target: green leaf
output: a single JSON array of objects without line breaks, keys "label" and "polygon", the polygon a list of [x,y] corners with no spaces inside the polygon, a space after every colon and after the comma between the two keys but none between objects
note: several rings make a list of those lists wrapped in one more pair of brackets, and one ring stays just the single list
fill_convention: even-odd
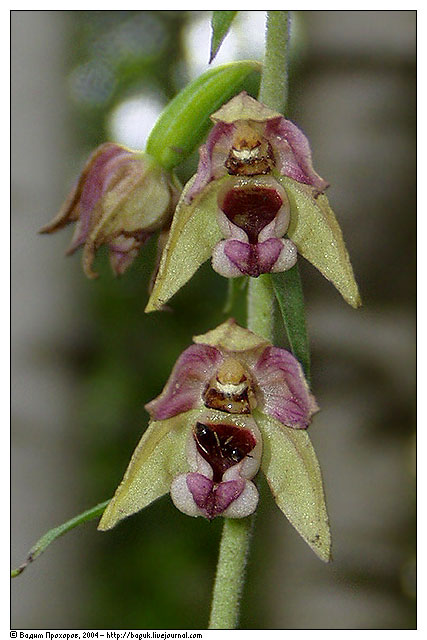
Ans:
[{"label": "green leaf", "polygon": [[361,300],[348,253],[343,239],[342,232],[326,196],[322,194],[315,198],[313,194],[313,188],[283,176],[275,176],[281,185],[285,188],[290,201],[291,211],[290,225],[287,232],[288,237],[295,243],[299,253],[316,267],[327,279],[331,281],[348,303],[355,308],[361,306]]},{"label": "green leaf", "polygon": [[166,420],[151,422],[134,452],[123,479],[106,509],[97,529],[104,531],[112,528],[121,520],[139,511],[169,491],[173,478],[179,474],[187,470],[186,451],[186,443],[193,416],[201,412],[197,410],[183,413]]},{"label": "green leaf", "polygon": [[305,319],[304,299],[298,266],[297,264],[289,270],[281,273],[272,273],[271,275],[274,292],[281,312],[289,343],[292,352],[302,365],[307,380],[310,381],[310,351]]},{"label": "green leaf", "polygon": [[211,24],[212,28],[212,32],[211,47],[209,63],[211,63],[215,57],[224,39],[228,32],[232,22],[238,11],[214,10],[212,16]]},{"label": "green leaf", "polygon": [[26,561],[16,569],[12,570],[11,577],[16,577],[22,573],[30,563],[31,563],[45,551],[48,546],[58,538],[79,525],[94,519],[100,516],[110,501],[107,500],[84,512],[78,515],[64,523],[46,532],[31,549],[28,554]]},{"label": "green leaf", "polygon": [[145,312],[149,312],[161,309],[166,302],[186,283],[206,260],[211,257],[213,248],[221,239],[222,235],[216,220],[218,191],[229,176],[213,181],[188,204],[185,203],[186,194],[193,184],[195,176],[188,182],[184,189],[174,215],[171,228],[166,246],[163,252],[159,269]]},{"label": "green leaf", "polygon": [[159,117],[150,134],[146,146],[146,152],[156,158],[160,165],[169,170],[173,169],[189,156],[202,140],[211,126],[210,115],[231,98],[245,89],[250,94],[256,95],[259,87],[261,68],[261,64],[255,61],[238,61],[210,69],[185,87],[168,105]]},{"label": "green leaf", "polygon": [[263,453],[261,466],[277,504],[298,532],[320,558],[327,563],[330,559],[331,551],[331,538],[320,467],[314,450],[306,430],[286,428],[278,421],[255,410],[254,416],[263,438]]}]

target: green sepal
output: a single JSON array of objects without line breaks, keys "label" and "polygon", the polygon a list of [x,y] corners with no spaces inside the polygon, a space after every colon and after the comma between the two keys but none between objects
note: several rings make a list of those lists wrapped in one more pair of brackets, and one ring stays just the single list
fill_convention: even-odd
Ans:
[{"label": "green sepal", "polygon": [[263,439],[263,452],[261,466],[277,504],[293,526],[322,561],[328,562],[331,557],[331,538],[320,467],[312,444],[306,430],[284,427],[280,422],[255,410],[254,416]]},{"label": "green sepal", "polygon": [[213,248],[221,240],[222,235],[216,220],[218,192],[229,176],[211,182],[198,194],[194,198],[190,204],[185,203],[186,194],[193,184],[195,176],[188,182],[184,189],[174,215],[167,243],[163,252],[158,273],[145,311],[149,312],[161,309],[166,302],[186,283],[206,260],[211,257]]},{"label": "green sepal", "polygon": [[362,304],[348,253],[343,238],[341,229],[325,195],[321,194],[315,197],[313,188],[295,181],[287,177],[279,175],[275,177],[286,190],[290,202],[291,210],[291,219],[287,234],[295,244],[299,253],[316,267],[327,279],[331,281],[344,298],[352,307],[357,308]]},{"label": "green sepal", "polygon": [[306,328],[305,315],[304,300],[300,275],[298,266],[296,263],[292,268],[284,272],[271,274],[273,288],[280,310],[291,350],[293,354],[302,365],[306,378],[310,383],[310,350],[308,336]]},{"label": "green sepal", "polygon": [[166,169],[171,170],[185,160],[201,142],[212,124],[209,116],[231,98],[245,89],[250,94],[256,95],[259,87],[261,68],[261,63],[254,61],[238,61],[210,69],[185,87],[168,105],[159,117],[148,138],[145,151],[157,159],[161,166]]},{"label": "green sepal", "polygon": [[201,412],[196,410],[183,413],[166,420],[151,422],[148,427],[134,452],[124,476],[114,496],[108,505],[99,524],[98,529],[104,531],[112,528],[121,520],[139,511],[168,492],[174,477],[187,470],[186,451],[186,442],[194,415]]},{"label": "green sepal", "polygon": [[212,33],[210,55],[209,63],[211,63],[217,54],[222,43],[230,28],[231,24],[237,13],[237,11],[223,10],[214,10],[212,13],[211,25],[212,29]]}]

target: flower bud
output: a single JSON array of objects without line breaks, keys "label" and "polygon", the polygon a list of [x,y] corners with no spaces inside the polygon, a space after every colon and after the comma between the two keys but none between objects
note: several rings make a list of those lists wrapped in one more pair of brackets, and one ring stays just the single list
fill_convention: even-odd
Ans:
[{"label": "flower bud", "polygon": [[83,270],[89,278],[97,278],[97,273],[93,271],[92,266],[97,249],[104,244],[108,246],[111,266],[115,275],[122,275],[136,257],[141,247],[153,233],[168,224],[179,196],[179,188],[173,176],[159,166],[156,160],[142,152],[132,151],[114,143],[105,143],[93,152],[85,166],[77,182],[57,216],[51,223],[42,229],[40,233],[52,233],[75,221],[76,227],[67,255],[73,254],[83,244]]}]

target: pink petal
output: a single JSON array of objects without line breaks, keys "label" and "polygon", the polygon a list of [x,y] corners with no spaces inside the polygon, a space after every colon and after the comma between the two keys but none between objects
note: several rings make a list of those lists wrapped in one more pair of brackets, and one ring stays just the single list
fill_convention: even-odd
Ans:
[{"label": "pink petal", "polygon": [[127,237],[122,234],[109,243],[110,252],[109,253],[110,263],[114,274],[118,276],[123,275],[128,268],[137,256],[142,245],[151,237],[152,233],[135,232],[134,236]]},{"label": "pink petal", "polygon": [[280,255],[284,248],[283,243],[281,240],[275,238],[271,238],[256,245],[258,262],[260,273],[267,273],[271,272]]},{"label": "pink petal", "polygon": [[223,357],[217,349],[208,345],[198,344],[189,347],[180,356],[162,393],[155,399],[145,406],[154,420],[163,420],[194,408],[203,406],[202,394],[207,384]]},{"label": "pink petal", "polygon": [[309,143],[306,137],[300,129],[292,122],[283,118],[268,121],[266,127],[266,136],[270,141],[274,150],[279,157],[280,164],[278,168],[281,174],[289,177],[299,182],[313,186],[319,193],[324,191],[330,185],[313,170],[311,151]]},{"label": "pink petal", "polygon": [[232,502],[238,498],[243,491],[246,483],[244,479],[239,479],[226,482],[221,482],[218,486],[215,493],[215,516],[226,510]]},{"label": "pink petal", "polygon": [[203,509],[205,508],[214,485],[213,481],[199,473],[188,473],[186,476],[187,487],[191,493],[196,504],[199,508]]},{"label": "pink petal", "polygon": [[241,274],[249,275],[253,277],[259,277],[259,272],[254,247],[248,243],[237,240],[229,240],[224,242],[223,250],[226,257],[234,266],[238,268]]},{"label": "pink petal", "polygon": [[[199,162],[195,180],[193,184],[186,194],[185,199],[187,204],[208,184],[213,177],[213,170],[212,157],[214,148],[222,136],[229,136],[234,128],[233,125],[220,122],[214,126],[209,134],[205,145],[202,145],[199,150]],[[224,168],[224,174],[227,172]]]},{"label": "pink petal", "polygon": [[286,350],[274,347],[266,347],[254,368],[254,372],[262,399],[260,405],[260,410],[280,421],[283,425],[294,428],[305,428],[309,425],[311,417],[318,409],[314,396],[310,392],[300,364],[293,355]]},{"label": "pink petal", "polygon": [[105,193],[114,174],[116,169],[117,162],[132,155],[132,153],[113,143],[107,143],[98,148],[89,160],[80,179],[81,191],[78,203],[80,211],[80,223],[79,236],[73,240],[72,245],[69,250],[71,252],[84,242],[90,227],[92,219],[92,212],[96,204]]},{"label": "pink petal", "polygon": [[283,244],[281,240],[274,238],[270,238],[264,242],[256,244],[251,244],[237,240],[232,239],[219,243],[215,249],[213,255],[213,268],[226,277],[235,277],[239,275],[248,275],[252,277],[257,277],[261,274],[271,272],[283,249]]},{"label": "pink petal", "polygon": [[189,473],[186,477],[187,486],[192,495],[197,506],[207,518],[211,519],[223,513],[230,505],[235,500],[240,496],[244,489],[246,484],[245,480],[239,479],[226,482],[222,482],[216,486],[211,480],[200,474],[196,473]]}]

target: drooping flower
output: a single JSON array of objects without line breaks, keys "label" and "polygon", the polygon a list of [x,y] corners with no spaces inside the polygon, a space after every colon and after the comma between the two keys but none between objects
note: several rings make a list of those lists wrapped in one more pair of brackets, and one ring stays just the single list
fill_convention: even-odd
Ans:
[{"label": "drooping flower", "polygon": [[298,362],[288,351],[274,347],[267,341],[229,320],[210,332],[194,338],[194,343],[181,354],[162,393],[145,406],[151,415],[151,422],[132,458],[123,480],[106,510],[100,524],[100,530],[110,529],[122,519],[138,511],[163,494],[170,492],[174,505],[186,514],[211,519],[218,516],[238,518],[250,515],[257,508],[258,494],[253,479],[261,465],[278,505],[304,538],[323,559],[329,558],[330,539],[320,470],[306,431],[312,416],[318,409]]},{"label": "drooping flower", "polygon": [[171,230],[162,258],[160,267],[146,311],[159,309],[186,283],[205,260],[211,258],[213,268],[224,277],[257,276],[266,273],[286,271],[295,265],[298,252],[320,270],[337,288],[348,303],[355,307],[360,306],[360,297],[340,228],[324,193],[328,183],[314,171],[308,140],[296,125],[242,92],[211,116],[214,124],[205,144],[200,148],[200,158],[197,173],[185,186],[173,218]]},{"label": "drooping flower", "polygon": [[58,214],[52,222],[41,229],[41,233],[52,233],[75,221],[76,223],[75,233],[66,255],[72,254],[83,245],[83,270],[89,278],[97,278],[97,273],[93,271],[92,266],[97,249],[102,245],[108,245],[111,267],[116,276],[123,274],[135,258],[142,246],[154,232],[166,226],[169,222],[179,196],[179,187],[174,177],[159,166],[155,159],[143,152],[133,151],[113,143],[105,143],[94,151],[87,162],[79,178]]}]

